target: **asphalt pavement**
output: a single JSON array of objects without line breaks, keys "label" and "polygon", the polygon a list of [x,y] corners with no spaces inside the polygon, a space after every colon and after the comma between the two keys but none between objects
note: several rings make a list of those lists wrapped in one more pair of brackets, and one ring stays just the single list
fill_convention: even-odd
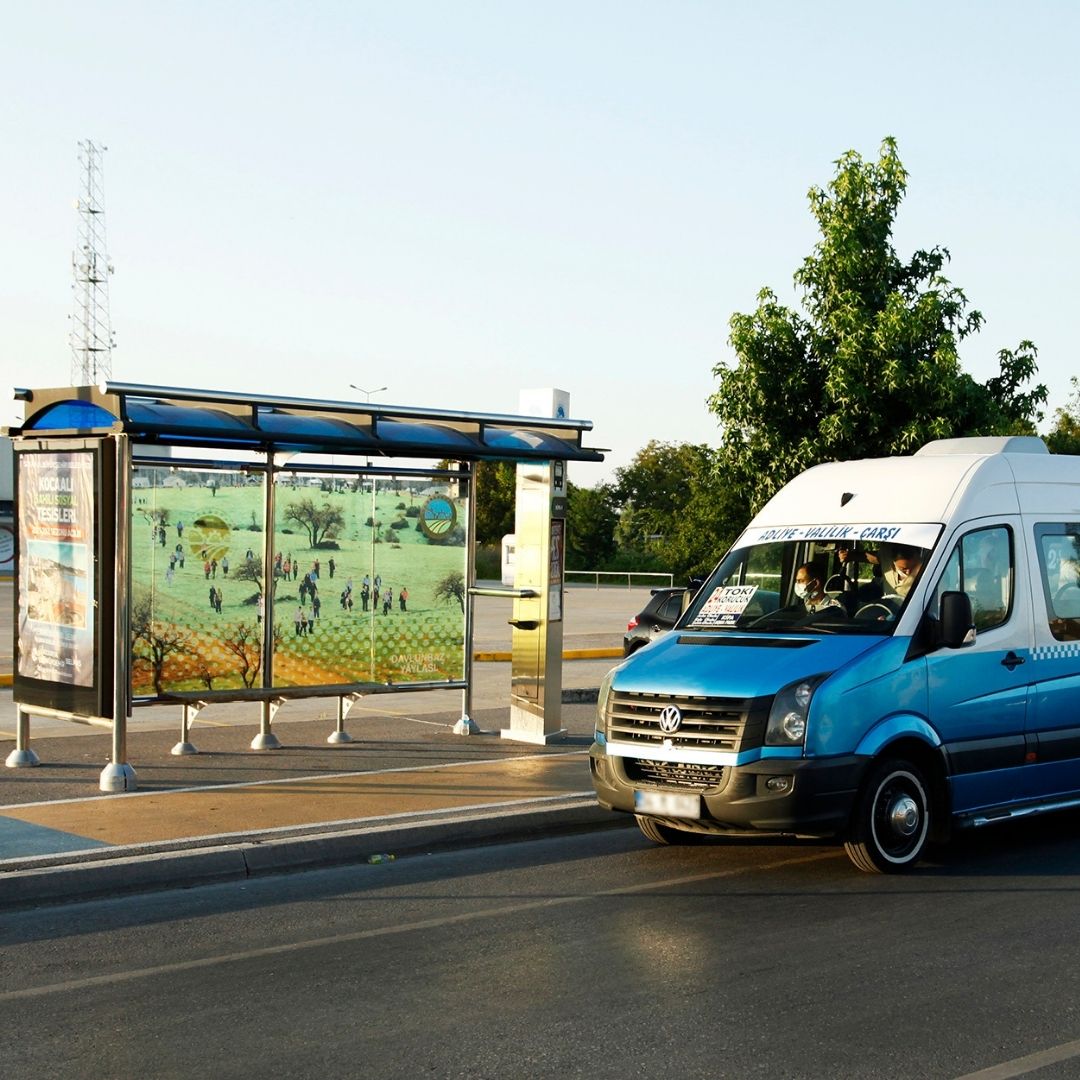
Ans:
[{"label": "asphalt pavement", "polygon": [[[353,705],[345,724],[353,742],[327,743],[336,726],[336,699],[316,698],[287,702],[272,725],[283,746],[270,752],[249,749],[261,715],[255,703],[222,703],[203,710],[188,737],[199,753],[175,757],[170,751],[180,739],[181,709],[175,705],[138,708],[128,724],[128,758],[137,775],[137,791],[102,796],[97,783],[111,751],[110,731],[65,720],[33,716],[30,739],[41,765],[0,770],[0,906],[66,899],[391,856],[412,851],[628,822],[597,807],[589,779],[588,748],[592,738],[596,691],[605,672],[618,660],[625,621],[647,601],[648,590],[570,587],[565,601],[562,739],[539,747],[503,736],[509,724],[509,599],[477,599],[472,717],[480,733],[453,734],[463,706],[460,690],[368,695]],[[0,757],[14,748],[17,713],[10,688],[0,688]],[[0,642],[12,642],[11,582],[0,582]],[[0,678],[11,671],[10,645],[0,656]]]}]

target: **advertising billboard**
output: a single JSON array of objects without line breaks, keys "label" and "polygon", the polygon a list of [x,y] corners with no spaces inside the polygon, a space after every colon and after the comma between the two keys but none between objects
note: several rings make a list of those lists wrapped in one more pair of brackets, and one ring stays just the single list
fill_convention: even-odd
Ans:
[{"label": "advertising billboard", "polygon": [[261,476],[237,468],[185,469],[142,463],[133,466],[131,489],[131,684],[134,697],[152,697],[175,692],[209,693],[262,687],[263,622],[260,602],[264,527],[264,482]]},{"label": "advertising billboard", "polygon": [[[211,698],[249,689],[312,688],[380,682],[439,682],[463,679],[467,502],[444,476],[277,475],[274,493],[275,516],[269,572],[264,568],[266,491],[264,474],[237,468],[185,469],[141,462],[134,466],[131,491],[131,666],[133,695],[143,698],[188,693]],[[272,677],[264,669],[264,637],[272,634]]]},{"label": "advertising billboard", "polygon": [[437,682],[463,679],[467,503],[444,477],[321,477],[317,490],[282,476],[276,492],[275,625],[274,685],[281,687],[331,685],[370,682]]},{"label": "advertising billboard", "polygon": [[16,522],[17,548],[16,609],[17,624],[15,673],[20,701],[100,716],[102,688],[98,660],[103,611],[111,612],[111,604],[101,605],[98,504],[100,491],[98,450],[48,451],[33,449],[17,453]]}]

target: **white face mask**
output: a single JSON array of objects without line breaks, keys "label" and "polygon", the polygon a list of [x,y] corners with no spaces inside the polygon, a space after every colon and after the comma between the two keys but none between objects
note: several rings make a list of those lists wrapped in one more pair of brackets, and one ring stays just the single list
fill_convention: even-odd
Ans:
[{"label": "white face mask", "polygon": [[805,599],[809,591],[808,583],[795,582],[794,587],[795,596],[800,599]]}]

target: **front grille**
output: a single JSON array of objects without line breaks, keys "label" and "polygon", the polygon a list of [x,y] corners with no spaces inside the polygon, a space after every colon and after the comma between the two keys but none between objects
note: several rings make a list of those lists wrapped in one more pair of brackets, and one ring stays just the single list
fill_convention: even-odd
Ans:
[{"label": "front grille", "polygon": [[[607,718],[609,739],[641,745],[644,754],[650,746],[718,751],[741,751],[762,745],[769,704],[768,698],[743,699],[630,693],[614,691],[608,699]],[[660,713],[669,705],[677,706],[683,716],[679,730],[671,735],[662,732],[659,725]]]},{"label": "front grille", "polygon": [[622,762],[626,777],[631,782],[644,782],[697,789],[719,788],[723,785],[725,769],[721,766],[670,762],[628,758]]}]

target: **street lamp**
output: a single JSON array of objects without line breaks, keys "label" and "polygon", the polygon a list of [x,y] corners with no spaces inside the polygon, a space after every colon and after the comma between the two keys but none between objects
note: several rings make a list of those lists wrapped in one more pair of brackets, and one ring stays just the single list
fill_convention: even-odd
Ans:
[{"label": "street lamp", "polygon": [[349,387],[365,395],[365,400],[369,403],[372,395],[385,391],[389,388],[384,386],[370,390],[363,389],[355,384],[349,384]]}]

